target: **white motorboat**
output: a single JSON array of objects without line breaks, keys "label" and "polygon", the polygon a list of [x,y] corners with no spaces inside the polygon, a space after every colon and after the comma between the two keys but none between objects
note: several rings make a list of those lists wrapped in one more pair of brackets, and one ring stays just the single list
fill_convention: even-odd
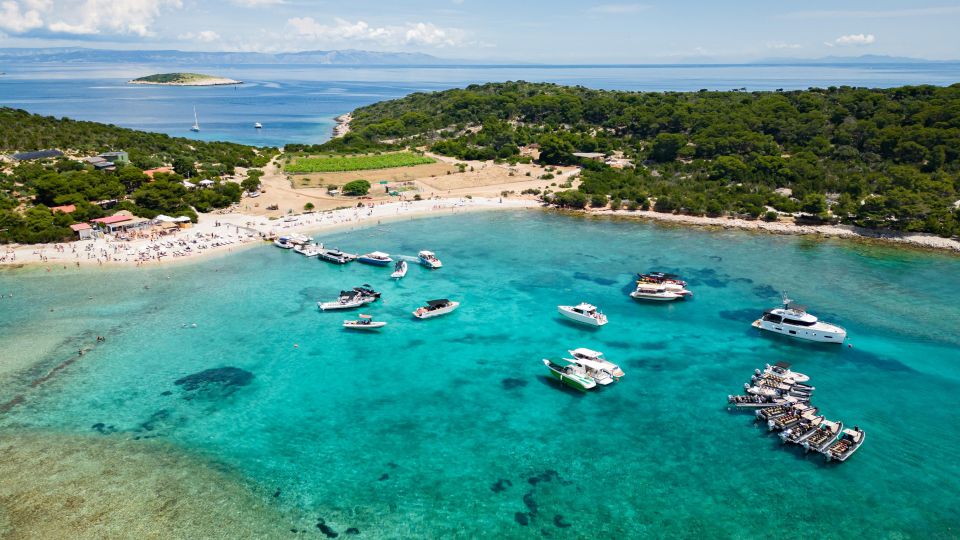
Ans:
[{"label": "white motorboat", "polygon": [[567,350],[575,360],[584,359],[603,364],[603,369],[611,373],[614,378],[618,379],[624,376],[623,370],[617,365],[611,362],[605,358],[602,352],[592,350],[585,348],[579,348],[572,350]]},{"label": "white motorboat", "polygon": [[387,266],[394,261],[389,255],[389,254],[377,251],[365,254],[358,257],[357,261],[361,263],[377,266]]},{"label": "white motorboat", "polygon": [[803,448],[807,451],[812,451],[821,452],[833,443],[843,428],[843,422],[833,422],[825,419],[814,432],[806,439],[802,443]]},{"label": "white motorboat", "polygon": [[391,274],[391,278],[395,279],[399,279],[403,278],[406,274],[408,270],[408,265],[406,261],[400,260],[395,265],[393,273]]},{"label": "white motorboat", "polygon": [[289,237],[285,236],[280,236],[273,241],[274,245],[283,249],[293,249],[295,246],[295,244],[291,242]]},{"label": "white motorboat", "polygon": [[254,124],[254,128],[256,129],[260,129],[263,127],[261,123],[259,122],[255,122]]},{"label": "white motorboat", "polygon": [[360,291],[353,290],[351,291],[341,291],[340,295],[337,300],[329,302],[318,302],[318,306],[321,310],[326,311],[348,309],[356,308],[375,301],[378,296],[367,295]]},{"label": "white motorboat", "polygon": [[827,461],[836,460],[840,462],[846,461],[852,454],[856,452],[865,440],[865,432],[855,425],[853,429],[844,429],[840,438],[825,449],[821,451],[825,456]]},{"label": "white motorboat", "polygon": [[680,290],[669,289],[661,285],[640,282],[637,286],[636,290],[630,293],[631,297],[638,300],[665,301],[670,301],[687,298],[687,296],[692,296],[691,292],[681,288]]},{"label": "white motorboat", "polygon": [[594,379],[587,375],[582,367],[575,364],[569,364],[565,366],[555,363],[547,359],[543,359],[544,364],[550,372],[552,376],[568,386],[583,391],[595,388],[597,383]]},{"label": "white motorboat", "polygon": [[803,383],[809,381],[810,377],[804,374],[790,370],[791,365],[786,362],[778,362],[773,365],[766,364],[764,371],[762,372],[758,369],[755,370],[755,376],[772,375],[784,379],[785,381],[790,380],[797,383]]},{"label": "white motorboat", "polygon": [[420,264],[428,268],[433,269],[438,269],[442,267],[442,262],[437,258],[433,252],[425,250],[418,252],[418,257]]},{"label": "white motorboat", "polygon": [[605,386],[611,384],[616,380],[611,372],[606,369],[606,365],[602,362],[598,362],[585,358],[574,359],[564,358],[564,361],[568,362],[573,365],[579,366],[582,372],[594,380],[597,384]]},{"label": "white motorboat", "polygon": [[782,443],[789,443],[800,444],[809,436],[816,432],[821,422],[825,420],[825,416],[808,411],[803,414],[800,422],[782,431],[779,435]]},{"label": "white motorboat", "polygon": [[309,258],[313,257],[317,257],[324,249],[322,244],[301,244],[297,245],[293,248],[295,252],[299,254]]},{"label": "white motorboat", "polygon": [[360,314],[358,320],[346,320],[342,323],[344,328],[356,330],[373,330],[381,328],[387,325],[387,323],[383,321],[374,321],[371,315]]},{"label": "white motorboat", "polygon": [[607,317],[599,311],[597,307],[587,303],[581,303],[575,306],[563,305],[558,305],[558,312],[565,317],[571,320],[581,323],[598,327],[607,324]]},{"label": "white motorboat", "polygon": [[768,420],[768,431],[781,431],[791,427],[800,423],[804,420],[804,415],[810,414],[815,416],[819,408],[804,404],[797,404],[787,414],[774,418]]},{"label": "white motorboat", "polygon": [[426,306],[421,307],[413,312],[413,316],[419,319],[424,319],[436,317],[450,313],[455,310],[460,306],[459,302],[446,299],[439,299],[435,300],[429,300]]},{"label": "white motorboat", "polygon": [[790,299],[784,293],[783,298],[783,307],[775,308],[765,311],[762,317],[751,324],[756,328],[800,339],[818,342],[842,344],[847,335],[846,330],[839,326],[821,321],[815,316],[807,312],[803,306],[792,304]]}]

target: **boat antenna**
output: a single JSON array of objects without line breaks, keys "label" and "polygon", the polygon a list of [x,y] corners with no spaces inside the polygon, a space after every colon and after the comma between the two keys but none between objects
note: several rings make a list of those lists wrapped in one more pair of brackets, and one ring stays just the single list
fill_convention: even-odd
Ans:
[{"label": "boat antenna", "polygon": [[789,308],[789,305],[792,300],[787,296],[787,292],[786,291],[782,291],[781,295],[784,307],[785,308]]}]

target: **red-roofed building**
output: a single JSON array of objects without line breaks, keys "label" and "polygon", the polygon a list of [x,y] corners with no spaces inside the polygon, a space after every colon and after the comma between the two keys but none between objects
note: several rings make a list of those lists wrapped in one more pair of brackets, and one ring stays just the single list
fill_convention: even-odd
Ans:
[{"label": "red-roofed building", "polygon": [[130,211],[122,210],[113,215],[91,220],[91,223],[96,224],[99,228],[111,233],[144,227],[149,225],[150,221],[143,218],[135,217]]},{"label": "red-roofed building", "polygon": [[142,172],[152,180],[154,178],[154,174],[159,173],[174,173],[173,169],[170,167],[158,167],[160,168],[149,169]]},{"label": "red-roofed building", "polygon": [[93,228],[90,224],[86,223],[78,223],[69,226],[75,232],[76,232],[81,240],[89,239],[93,238]]},{"label": "red-roofed building", "polygon": [[51,207],[50,209],[52,213],[62,212],[63,213],[68,214],[72,213],[76,210],[76,206],[71,204],[72,205],[66,205]]},{"label": "red-roofed building", "polygon": [[104,225],[112,225],[132,220],[132,216],[124,215],[116,214],[118,215],[108,216],[103,218],[99,218],[91,220],[92,222],[97,223]]}]

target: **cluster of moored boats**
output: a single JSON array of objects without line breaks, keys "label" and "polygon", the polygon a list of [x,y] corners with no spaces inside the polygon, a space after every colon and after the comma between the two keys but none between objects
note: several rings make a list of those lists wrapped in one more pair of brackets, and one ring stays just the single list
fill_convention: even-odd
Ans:
[{"label": "cluster of moored boats", "polygon": [[789,364],[782,362],[773,365],[767,365],[763,371],[756,369],[749,383],[744,384],[745,394],[728,396],[728,403],[738,409],[754,411],[757,421],[766,422],[769,431],[778,431],[781,442],[802,446],[806,452],[814,451],[824,455],[827,461],[844,462],[859,449],[865,439],[865,432],[857,426],[845,429],[843,422],[829,420],[819,413],[819,409],[811,404],[811,398],[815,388],[807,384],[809,377],[801,373],[792,371]]},{"label": "cluster of moored boats", "polygon": [[571,357],[556,361],[543,359],[544,364],[552,376],[564,384],[578,390],[586,391],[601,386],[609,385],[620,380],[624,375],[623,370],[617,365],[605,358],[602,352],[584,348],[579,348],[567,351]]}]

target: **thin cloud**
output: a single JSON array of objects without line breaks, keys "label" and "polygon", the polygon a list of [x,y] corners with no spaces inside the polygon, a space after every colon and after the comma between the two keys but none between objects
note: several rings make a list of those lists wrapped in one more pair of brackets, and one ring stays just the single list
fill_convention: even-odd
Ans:
[{"label": "thin cloud", "polygon": [[622,3],[620,4],[602,4],[594,6],[587,10],[591,13],[613,15],[632,14],[647,10],[651,7],[645,4],[633,3]]},{"label": "thin cloud", "polygon": [[799,44],[791,43],[775,42],[765,44],[767,49],[773,49],[778,50],[785,49],[800,49],[803,47]]},{"label": "thin cloud", "polygon": [[464,31],[453,28],[442,28],[428,22],[407,23],[403,25],[383,26],[373,26],[362,20],[353,22],[338,18],[334,19],[334,24],[323,24],[311,17],[288,18],[287,27],[300,37],[332,45],[360,41],[379,46],[425,46],[438,48],[468,45],[464,40]]},{"label": "thin cloud", "polygon": [[854,34],[844,35],[837,38],[832,42],[823,43],[829,47],[840,46],[862,46],[874,44],[877,38],[872,34]]},{"label": "thin cloud", "polygon": [[182,9],[182,0],[59,0],[2,0],[0,4],[0,29],[13,34],[44,32],[77,36],[125,35],[145,37],[154,35],[151,26],[164,9]]},{"label": "thin cloud", "polygon": [[914,8],[890,10],[819,10],[790,12],[777,16],[783,19],[810,19],[833,18],[895,18],[944,15],[960,13],[960,6],[941,6],[937,7]]},{"label": "thin cloud", "polygon": [[230,0],[235,4],[247,7],[258,7],[278,5],[285,4],[285,0]]},{"label": "thin cloud", "polygon": [[191,32],[178,35],[178,39],[186,41],[194,41],[204,43],[209,43],[220,40],[221,36],[217,32],[210,30],[206,30],[195,33]]}]

